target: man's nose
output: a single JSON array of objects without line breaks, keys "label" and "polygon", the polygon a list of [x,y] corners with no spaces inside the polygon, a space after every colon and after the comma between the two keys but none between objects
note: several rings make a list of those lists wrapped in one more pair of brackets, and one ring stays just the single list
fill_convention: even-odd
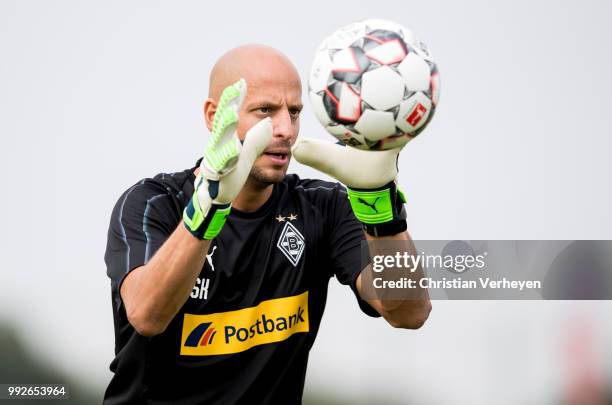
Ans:
[{"label": "man's nose", "polygon": [[290,139],[293,135],[293,125],[291,117],[289,113],[286,109],[282,109],[277,112],[273,118],[273,137],[281,137],[286,139]]}]

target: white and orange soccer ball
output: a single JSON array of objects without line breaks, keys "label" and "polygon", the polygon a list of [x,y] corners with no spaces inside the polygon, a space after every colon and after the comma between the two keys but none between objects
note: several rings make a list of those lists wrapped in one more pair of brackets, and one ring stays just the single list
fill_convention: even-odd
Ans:
[{"label": "white and orange soccer ball", "polygon": [[424,130],[434,115],[439,95],[439,77],[438,70],[427,47],[407,29],[393,22],[376,19],[369,19],[342,27],[322,42],[317,51],[309,76],[309,96],[316,116],[328,132],[347,145],[366,150],[382,150],[401,147]]}]

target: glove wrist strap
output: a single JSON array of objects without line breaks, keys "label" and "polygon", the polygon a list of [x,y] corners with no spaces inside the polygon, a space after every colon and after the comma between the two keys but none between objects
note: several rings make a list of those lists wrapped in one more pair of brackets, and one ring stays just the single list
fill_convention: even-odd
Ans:
[{"label": "glove wrist strap", "polygon": [[212,204],[208,210],[204,213],[199,205],[197,196],[194,192],[194,195],[185,209],[183,213],[183,221],[188,231],[193,234],[196,238],[210,240],[214,238],[219,234],[225,223],[231,209],[231,204]]},{"label": "glove wrist strap", "polygon": [[370,189],[366,190],[362,189],[348,188],[348,193],[350,204],[357,219],[361,221],[366,232],[371,235],[377,237],[394,235],[407,229],[405,209],[403,205],[406,201],[404,195],[397,187],[394,181],[393,181],[377,189]]}]

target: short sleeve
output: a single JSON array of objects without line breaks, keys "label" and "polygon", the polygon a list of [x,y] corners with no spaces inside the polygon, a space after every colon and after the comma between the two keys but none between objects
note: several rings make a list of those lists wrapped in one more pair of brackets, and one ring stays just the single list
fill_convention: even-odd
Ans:
[{"label": "short sleeve", "polygon": [[180,216],[170,193],[161,185],[143,180],[123,193],[114,207],[109,225],[105,258],[108,276],[111,280],[114,292],[117,293],[124,278],[130,271],[147,263],[175,229],[180,219]]},{"label": "short sleeve", "polygon": [[361,243],[365,238],[361,224],[354,215],[349,203],[346,191],[339,183],[333,190],[333,201],[331,205],[334,209],[327,211],[333,216],[327,220],[330,225],[330,237],[329,241],[330,249],[330,255],[334,274],[341,284],[350,286],[362,311],[366,314],[373,317],[380,317],[379,313],[360,297],[356,285],[356,281],[361,271],[362,254],[361,249]]}]

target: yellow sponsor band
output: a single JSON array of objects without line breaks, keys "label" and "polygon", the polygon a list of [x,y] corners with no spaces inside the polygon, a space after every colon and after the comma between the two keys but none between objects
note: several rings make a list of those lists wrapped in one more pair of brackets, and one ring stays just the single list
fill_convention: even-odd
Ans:
[{"label": "yellow sponsor band", "polygon": [[[308,291],[299,295],[263,301],[256,306],[233,311],[204,315],[184,314],[180,354],[190,356],[200,356],[229,354],[241,352],[255,346],[282,341],[296,333],[309,331],[308,304]],[[207,328],[208,333],[203,334],[202,341],[196,346],[186,345],[187,339],[194,330],[204,323],[211,323]]]}]

